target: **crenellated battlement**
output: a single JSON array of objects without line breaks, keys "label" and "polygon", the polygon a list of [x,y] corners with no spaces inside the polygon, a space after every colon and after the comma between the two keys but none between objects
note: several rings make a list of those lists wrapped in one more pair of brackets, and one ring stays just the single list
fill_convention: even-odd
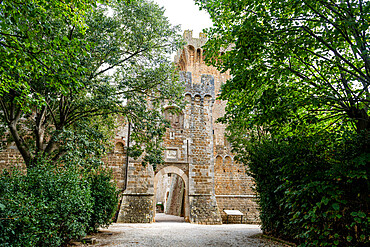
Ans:
[{"label": "crenellated battlement", "polygon": [[193,37],[193,30],[185,30],[183,34],[183,37],[187,44],[194,46],[195,49],[200,48],[206,43],[207,39],[207,35],[204,33],[199,33],[199,38]]},{"label": "crenellated battlement", "polygon": [[193,96],[196,95],[200,95],[203,99],[204,97],[205,96],[211,96],[213,100],[214,98],[215,100],[215,79],[213,75],[206,74],[202,74],[200,77],[200,83],[193,83],[192,77],[192,73],[190,72],[181,71],[180,73],[180,77],[179,78],[181,82],[183,82],[186,88],[185,89],[186,94]]},{"label": "crenellated battlement", "polygon": [[186,43],[186,46],[182,49],[178,51],[176,56],[175,57],[175,63],[180,65],[180,68],[182,63],[182,69],[190,65],[190,66],[195,64],[197,63],[199,64],[204,63],[203,60],[203,47],[207,40],[207,37],[205,33],[199,33],[199,37],[197,38],[193,37],[193,31],[191,30],[185,30],[183,34],[183,37]]}]

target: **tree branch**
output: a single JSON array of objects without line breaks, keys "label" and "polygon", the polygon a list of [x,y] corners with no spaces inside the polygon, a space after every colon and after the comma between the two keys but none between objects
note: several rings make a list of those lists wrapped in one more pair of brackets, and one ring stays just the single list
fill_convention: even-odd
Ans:
[{"label": "tree branch", "polygon": [[46,114],[47,106],[43,106],[40,113],[36,115],[35,127],[34,130],[36,141],[36,153],[37,153],[42,150],[43,150],[44,136],[45,130],[42,126],[46,117]]},{"label": "tree branch", "polygon": [[4,114],[6,122],[9,124],[11,120],[10,119],[9,115],[8,110],[2,98],[0,98],[0,104]]},{"label": "tree branch", "polygon": [[317,40],[320,42],[335,54],[335,56],[342,60],[342,61],[348,65],[358,73],[360,73],[358,74],[364,78],[358,77],[363,81],[366,83],[366,81],[367,80],[363,79],[368,77],[360,70],[345,58],[335,49],[329,44],[320,37],[318,36],[314,33],[308,28],[306,26],[302,26],[303,30],[304,30]]}]

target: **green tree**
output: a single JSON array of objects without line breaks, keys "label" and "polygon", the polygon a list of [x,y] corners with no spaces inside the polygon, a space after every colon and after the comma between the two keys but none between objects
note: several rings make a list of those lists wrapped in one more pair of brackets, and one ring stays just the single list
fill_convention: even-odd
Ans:
[{"label": "green tree", "polygon": [[[64,68],[63,74],[62,72],[63,66],[72,66],[72,61],[68,61],[67,57],[73,57],[77,53],[82,53],[84,49],[80,40],[77,39],[73,36],[78,32],[84,32],[86,25],[84,15],[96,5],[97,1],[89,0],[84,0],[80,1],[74,0],[66,2],[61,1],[31,0],[21,0],[17,2],[6,0],[0,2],[0,25],[1,63],[0,70],[1,74],[0,89],[0,96],[15,90],[14,93],[22,95],[23,98],[34,92],[33,88],[29,79],[31,74],[36,79],[43,79],[48,86],[59,83],[57,86],[67,86],[70,82],[64,82],[63,77],[74,77],[75,71],[70,67],[71,71]],[[54,75],[53,79],[45,80],[45,75]],[[24,103],[23,108],[26,109],[30,102]],[[28,100],[32,101],[29,96]]]},{"label": "green tree", "polygon": [[178,100],[181,95],[181,86],[175,82],[174,69],[167,54],[177,49],[181,42],[181,38],[177,33],[178,27],[172,27],[163,15],[164,10],[153,3],[145,0],[121,1],[110,1],[106,4],[95,5],[95,1],[33,1],[20,1],[16,5],[11,1],[1,1],[0,71],[0,99],[2,127],[4,135],[8,134],[7,140],[14,141],[28,168],[34,166],[40,157],[47,158],[55,161],[79,157],[79,162],[85,162],[85,158],[100,157],[109,138],[103,134],[113,130],[117,113],[133,122],[134,130],[133,138],[136,143],[137,156],[146,150],[146,160],[151,161],[160,148],[159,142],[165,129],[165,123],[160,113],[161,102],[165,99]]},{"label": "green tree", "polygon": [[221,99],[228,100],[225,117],[221,120],[228,124],[229,137],[238,160],[247,165],[256,185],[261,213],[262,228],[267,233],[296,242],[302,246],[365,246],[369,242],[366,233],[369,228],[370,218],[365,215],[369,208],[369,134],[370,127],[369,112],[370,57],[369,52],[370,1],[290,0],[282,1],[228,0],[196,0],[199,4],[209,12],[214,22],[214,27],[208,30],[209,39],[205,48],[206,60],[223,71],[230,70],[232,77],[222,88]]},{"label": "green tree", "polygon": [[222,88],[221,99],[228,100],[227,113],[224,119],[231,125],[235,125],[239,128],[230,127],[231,129],[250,128],[258,125],[273,134],[289,135],[297,131],[310,132],[314,133],[320,130],[344,128],[368,132],[370,128],[369,111],[370,58],[369,45],[370,1],[365,0],[333,1],[326,0],[280,1],[271,0],[265,1],[246,0],[240,1],[197,0],[199,4],[209,12],[214,23],[214,27],[208,30],[209,40],[206,45],[207,61],[224,71],[229,70],[233,77]]}]

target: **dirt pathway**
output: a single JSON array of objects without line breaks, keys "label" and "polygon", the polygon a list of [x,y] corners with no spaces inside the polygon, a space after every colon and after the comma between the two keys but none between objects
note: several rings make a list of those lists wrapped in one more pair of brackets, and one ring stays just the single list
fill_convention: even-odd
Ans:
[{"label": "dirt pathway", "polygon": [[200,246],[248,246],[286,246],[275,242],[252,237],[261,233],[259,225],[235,224],[213,225],[201,225],[185,223],[181,217],[161,215],[162,217],[156,217],[156,223],[150,224],[128,224],[116,223],[112,225],[107,229],[102,229],[101,232],[93,236],[96,240],[95,244],[88,246],[144,246],[142,247],[172,246],[176,247],[181,246],[187,246],[191,247]]}]

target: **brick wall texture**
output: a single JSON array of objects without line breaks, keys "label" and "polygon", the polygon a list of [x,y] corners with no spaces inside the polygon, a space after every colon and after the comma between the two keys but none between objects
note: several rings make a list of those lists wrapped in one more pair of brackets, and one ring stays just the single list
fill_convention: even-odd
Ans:
[{"label": "brick wall texture", "polygon": [[185,186],[184,182],[181,177],[175,174],[172,174],[169,188],[169,192],[168,197],[166,201],[166,208],[165,213],[168,214],[178,216],[184,216],[184,209],[183,211],[184,203],[184,199],[183,201],[184,196],[184,192]]}]

